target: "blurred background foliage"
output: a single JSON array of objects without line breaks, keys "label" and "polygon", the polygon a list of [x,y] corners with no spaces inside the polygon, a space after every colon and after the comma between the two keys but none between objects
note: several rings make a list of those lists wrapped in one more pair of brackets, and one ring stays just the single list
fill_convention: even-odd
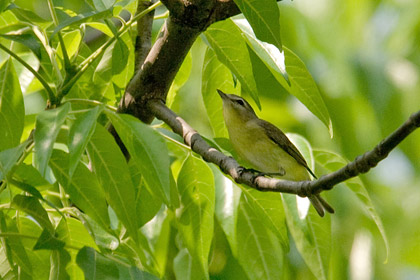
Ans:
[{"label": "blurred background foliage", "polygon": [[[280,2],[282,42],[302,59],[315,79],[329,111],[332,121],[335,136],[331,139],[325,126],[316,118],[294,97],[277,91],[260,91],[261,111],[254,106],[258,116],[274,123],[286,132],[296,132],[307,138],[314,148],[332,150],[351,160],[371,149],[406,120],[414,112],[420,110],[420,18],[418,14],[420,2],[415,0],[361,1],[339,0],[298,0]],[[411,135],[381,163],[367,174],[361,176],[383,221],[389,239],[391,252],[388,263],[384,265],[385,251],[380,234],[352,196],[343,186],[337,186],[326,195],[338,210],[332,217],[334,247],[331,279],[342,279],[348,277],[354,279],[418,279],[420,275],[420,197],[420,132]],[[204,106],[198,93],[201,89],[201,68],[205,45],[198,40],[192,50],[192,73],[186,84],[179,89],[177,112],[203,134],[210,137],[212,132],[207,122],[195,116],[205,115]],[[297,258],[292,249],[290,256],[293,277],[297,279],[307,279],[308,273],[302,266],[302,260]]]},{"label": "blurred background foliage", "polygon": [[[304,62],[316,81],[331,117],[335,137],[331,138],[327,128],[294,97],[285,93],[281,88],[267,88],[260,91],[261,111],[254,105],[257,115],[279,126],[283,131],[301,134],[310,141],[313,148],[333,151],[350,160],[372,148],[407,119],[414,112],[420,109],[420,0],[355,1],[351,0],[297,0],[280,2],[281,32],[283,44],[297,54]],[[346,188],[339,185],[325,195],[337,211],[331,217],[333,250],[329,267],[330,279],[420,279],[420,132],[411,135],[381,163],[369,173],[361,177],[383,222],[390,244],[390,253],[388,261],[385,265],[386,253],[382,238],[378,230],[353,194]],[[204,38],[200,36],[190,51],[168,95],[168,105],[208,139],[214,137],[201,94],[203,67],[207,46]],[[209,269],[213,279],[246,279],[245,273],[233,257],[226,238],[219,224],[215,222],[215,230]],[[25,86],[30,87],[24,95],[27,127],[32,127],[36,117],[29,117],[44,110],[46,97],[36,80]],[[309,279],[314,277],[292,243],[284,268],[284,279]],[[51,20],[44,0],[14,0],[18,6],[33,11],[47,21]],[[82,13],[88,10],[83,0],[56,0],[56,6]],[[93,49],[103,43],[106,38],[87,26],[87,45]],[[25,79],[25,70],[18,63],[13,63],[22,83]],[[121,89],[114,88],[110,94],[105,88],[103,97],[121,94]],[[29,53],[23,52],[28,63],[32,65],[37,63]],[[155,37],[163,20],[158,20],[152,29]],[[0,61],[4,61],[6,54],[0,51]],[[322,175],[323,170],[317,166],[316,175]],[[14,51],[19,52],[20,45],[13,44]],[[136,7],[130,4],[128,8],[133,14]],[[165,8],[159,7],[158,14],[165,13]],[[0,39],[3,44],[11,44],[9,40]],[[116,105],[115,99],[109,98],[111,105]],[[7,33],[7,29],[0,29],[1,33]]]}]

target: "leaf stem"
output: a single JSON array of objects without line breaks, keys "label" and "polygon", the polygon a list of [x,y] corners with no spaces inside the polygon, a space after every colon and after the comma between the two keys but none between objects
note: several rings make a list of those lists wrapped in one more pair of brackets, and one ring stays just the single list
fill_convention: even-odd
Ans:
[{"label": "leaf stem", "polygon": [[117,108],[113,106],[109,105],[106,104],[96,100],[83,99],[73,98],[71,99],[66,99],[64,103],[66,102],[82,104],[86,104],[90,105],[99,106],[103,105],[108,109],[114,112],[118,111],[117,110]]},{"label": "leaf stem", "polygon": [[[67,70],[71,69],[71,65],[67,50],[66,49],[63,38],[60,31],[58,33],[58,38],[60,43],[64,61],[65,67],[66,71]],[[53,20],[54,25],[56,26],[59,24],[57,15],[55,11],[54,4],[53,6],[52,0],[47,0],[50,13]]]},{"label": "leaf stem", "polygon": [[56,98],[56,97],[52,89],[44,78],[33,68],[20,57],[12,51],[7,48],[2,44],[0,42],[0,49],[4,50],[6,52],[11,56],[17,60],[19,62],[35,76],[41,83],[44,87],[47,93],[48,97],[48,98],[52,104],[55,104]]}]

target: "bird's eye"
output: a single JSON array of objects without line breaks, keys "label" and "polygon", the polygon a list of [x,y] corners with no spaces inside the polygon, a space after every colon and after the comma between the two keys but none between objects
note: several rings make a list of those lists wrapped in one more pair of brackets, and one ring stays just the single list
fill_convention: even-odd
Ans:
[{"label": "bird's eye", "polygon": [[243,100],[239,99],[238,99],[234,101],[237,101],[235,102],[242,106],[246,105],[245,104]]}]

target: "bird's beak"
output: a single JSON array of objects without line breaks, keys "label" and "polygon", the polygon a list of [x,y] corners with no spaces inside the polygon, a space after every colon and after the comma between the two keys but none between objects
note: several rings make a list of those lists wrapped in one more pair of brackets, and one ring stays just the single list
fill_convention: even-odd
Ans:
[{"label": "bird's beak", "polygon": [[223,100],[227,99],[227,95],[220,90],[218,88],[217,91],[218,93],[222,99]]}]

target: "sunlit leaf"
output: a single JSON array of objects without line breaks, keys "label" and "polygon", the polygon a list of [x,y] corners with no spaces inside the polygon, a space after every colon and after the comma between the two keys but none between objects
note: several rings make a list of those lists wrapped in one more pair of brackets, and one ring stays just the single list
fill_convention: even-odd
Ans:
[{"label": "sunlit leaf", "polygon": [[123,155],[113,138],[102,126],[98,125],[88,145],[88,152],[92,162],[92,166],[99,179],[99,183],[103,188],[108,202],[126,228],[133,239],[137,241],[137,233],[138,223],[133,214],[135,211],[135,190],[131,180],[127,164]]},{"label": "sunlit leaf", "polygon": [[215,194],[214,193],[214,182],[213,175],[209,167],[202,160],[190,155],[184,162],[178,177],[178,186],[181,197],[181,208],[177,210],[177,224],[185,246],[193,258],[197,260],[204,275],[208,275],[208,259],[211,242],[213,235]]},{"label": "sunlit leaf", "polygon": [[237,235],[237,228],[238,208],[241,195],[241,189],[233,183],[230,179],[226,177],[216,168],[212,168],[215,180],[215,190],[216,194],[215,207],[215,215],[225,234],[230,245],[232,251],[234,255],[237,255],[238,250]]},{"label": "sunlit leaf", "polygon": [[112,73],[115,75],[121,73],[126,66],[127,68],[127,63],[129,54],[129,50],[127,46],[122,39],[118,39],[114,45],[112,53]]},{"label": "sunlit leaf", "polygon": [[112,6],[111,8],[101,11],[92,11],[80,14],[76,16],[70,18],[62,22],[57,26],[55,28],[52,34],[51,34],[50,38],[54,37],[55,34],[64,28],[73,25],[79,25],[86,22],[92,21],[96,21],[107,18],[111,16],[112,16]]},{"label": "sunlit leaf", "polygon": [[[76,54],[79,49],[81,43],[82,37],[79,30],[73,30],[75,31],[68,32],[63,35],[63,39],[66,50],[69,57],[70,58],[71,58]],[[57,53],[63,58],[62,52],[62,48],[61,44],[60,44],[57,49]]]},{"label": "sunlit leaf", "polygon": [[35,163],[38,170],[40,171],[41,175],[45,177],[47,169],[48,162],[51,156],[53,148],[54,143],[60,130],[62,124],[63,124],[70,109],[70,103],[65,103],[64,105],[58,108],[50,110],[44,111],[37,116],[35,134],[34,133],[35,147]]},{"label": "sunlit leaf", "polygon": [[191,256],[186,248],[184,248],[178,252],[178,254],[174,259],[174,272],[177,279],[193,280],[198,279],[206,279],[206,277],[200,269],[200,264]]},{"label": "sunlit leaf", "polygon": [[139,169],[137,165],[133,161],[129,161],[128,165],[129,165],[130,172],[133,184],[137,191],[135,200],[136,208],[136,214],[139,221],[139,226],[141,227],[152,219],[158,212],[162,207],[163,202],[162,198],[157,196],[152,192],[150,188],[146,186]]},{"label": "sunlit leaf", "polygon": [[[385,262],[387,261],[390,253],[390,248],[389,243],[386,232],[381,219],[374,206],[369,194],[366,189],[363,183],[359,177],[355,177],[343,182],[357,197],[362,204],[369,215],[376,225],[383,239],[386,251],[386,258]],[[327,170],[331,172],[338,170],[346,165],[348,162],[338,154],[329,151],[321,150],[314,150],[314,154],[317,163]]]},{"label": "sunlit leaf", "polygon": [[95,129],[96,125],[96,120],[103,109],[103,106],[98,106],[77,117],[70,130],[68,139],[69,141],[68,145],[69,153],[69,174],[71,178],[85,149]]},{"label": "sunlit leaf", "polygon": [[259,108],[260,106],[257,87],[253,75],[251,61],[250,61],[246,43],[242,36],[239,28],[233,23],[231,19],[229,19],[216,23],[210,26],[204,34],[207,41],[216,54],[219,61],[226,65],[235,75],[237,77],[241,84],[242,89],[246,91],[254,100]]},{"label": "sunlit leaf", "polygon": [[237,258],[242,267],[250,279],[281,279],[283,268],[283,261],[284,253],[280,245],[279,239],[262,223],[259,216],[254,212],[246,201],[244,195],[240,199],[237,227],[238,253]]},{"label": "sunlit leaf", "polygon": [[282,47],[280,29],[280,13],[279,9],[277,5],[277,1],[273,0],[234,0],[252,27],[257,37],[261,40],[269,43],[274,45],[281,51]]},{"label": "sunlit leaf", "polygon": [[11,148],[18,145],[23,131],[25,110],[24,107],[22,94],[18,79],[11,59],[9,59],[0,69],[0,151]]},{"label": "sunlit leaf", "polygon": [[300,100],[309,110],[325,124],[328,129],[331,136],[333,135],[331,120],[328,111],[316,84],[302,60],[288,48],[284,47],[282,52],[274,46],[261,41],[256,38],[248,23],[242,19],[235,19],[234,22],[241,30],[248,44],[270,71],[280,85],[290,93]]},{"label": "sunlit leaf", "polygon": [[298,208],[298,199],[300,198],[295,195],[286,194],[282,194],[284,208],[286,213],[287,223],[290,233],[294,240],[297,248],[303,259],[317,279],[328,279],[328,268],[330,260],[331,250],[331,226],[330,215],[327,215],[321,218],[316,212],[314,208],[311,207],[304,218]]},{"label": "sunlit leaf", "polygon": [[267,192],[261,192],[247,187],[243,187],[242,191],[246,199],[248,204],[260,219],[263,224],[273,232],[280,241],[285,251],[289,250],[289,240],[287,235],[286,224],[286,220],[281,198],[279,194]]},{"label": "sunlit leaf", "polygon": [[215,137],[228,137],[227,129],[223,117],[223,110],[222,101],[216,90],[219,89],[227,93],[240,95],[240,88],[239,86],[235,88],[230,70],[220,62],[212,49],[207,48],[203,64],[202,83],[202,94],[205,107],[207,112],[208,118],[212,126]]},{"label": "sunlit leaf", "polygon": [[89,233],[84,225],[79,220],[70,217],[66,219],[62,218],[59,223],[56,230],[56,235],[60,240],[64,241],[67,245],[81,249],[85,246],[91,247],[97,250],[99,250],[98,246],[95,243],[92,237]]}]

